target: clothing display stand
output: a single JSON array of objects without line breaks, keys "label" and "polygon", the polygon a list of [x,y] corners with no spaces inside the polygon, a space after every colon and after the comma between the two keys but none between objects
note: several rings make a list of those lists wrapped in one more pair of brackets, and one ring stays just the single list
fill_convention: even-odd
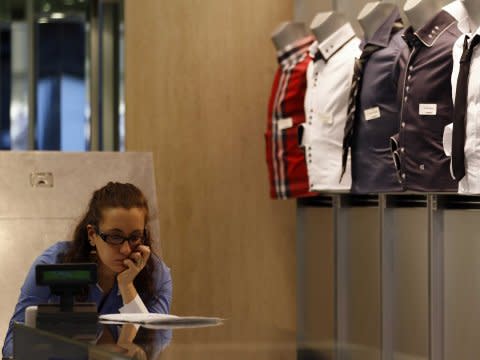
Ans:
[{"label": "clothing display stand", "polygon": [[[307,324],[312,315],[317,321],[322,322],[314,307],[308,306],[308,294],[312,292],[310,279],[320,274],[312,272],[312,267],[308,259],[308,237],[333,243],[334,253],[332,288],[322,287],[322,296],[333,296],[333,324],[320,325],[332,328],[332,343],[336,359],[363,358],[358,352],[362,346],[377,354],[371,358],[381,360],[407,358],[439,360],[450,359],[455,354],[461,358],[473,357],[474,342],[466,342],[462,349],[458,327],[472,327],[476,317],[475,304],[480,296],[466,285],[469,279],[460,278],[458,274],[472,274],[475,262],[464,258],[469,252],[470,239],[475,237],[475,218],[480,208],[480,196],[468,196],[446,193],[409,193],[366,195],[337,194],[331,193],[308,199],[297,200],[298,227],[297,231],[298,283],[298,330],[299,342],[312,342],[312,326]],[[314,230],[315,234],[307,234],[315,218],[307,214],[313,210],[320,211],[318,215],[330,218],[332,222],[331,240],[323,231]],[[359,267],[359,263],[367,264],[378,269],[378,277],[368,275],[370,270]],[[369,313],[367,322],[360,323],[358,314],[363,311]],[[377,300],[377,295],[378,288],[378,305],[366,304],[363,298]],[[370,333],[370,340],[362,341],[363,332]],[[318,254],[323,263],[329,254]],[[371,243],[378,243],[378,252],[372,247]],[[356,285],[359,278],[361,285]]]}]

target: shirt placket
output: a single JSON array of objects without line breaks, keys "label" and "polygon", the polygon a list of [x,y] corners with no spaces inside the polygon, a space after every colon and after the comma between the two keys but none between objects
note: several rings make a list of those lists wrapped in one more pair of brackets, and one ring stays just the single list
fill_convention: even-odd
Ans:
[{"label": "shirt placket", "polygon": [[277,141],[277,150],[282,154],[279,158],[278,166],[279,168],[279,173],[278,190],[279,198],[283,199],[287,199],[289,196],[289,192],[286,169],[285,156],[285,151],[286,141],[283,132],[279,127],[279,120],[285,118],[287,114],[285,113],[284,109],[288,108],[287,104],[288,100],[288,96],[287,95],[290,87],[291,87],[290,83],[293,75],[294,77],[295,61],[295,54],[293,53],[286,61],[285,73],[288,73],[288,79],[285,85],[285,92],[281,99],[280,115],[277,119],[276,129]]},{"label": "shirt placket", "polygon": [[[471,134],[473,134],[474,138],[472,142],[473,148],[469,150],[472,154],[477,152],[480,147],[480,92],[479,88],[480,82],[477,76],[470,76],[469,81],[468,87],[469,95],[466,122],[467,120],[467,126],[472,126]],[[474,50],[471,63],[470,74],[477,74],[480,69],[480,45]],[[467,169],[469,164],[468,157],[466,160]],[[472,109],[469,112],[468,109]],[[475,168],[477,165],[475,163]]]},{"label": "shirt placket", "polygon": [[[319,63],[313,64],[312,85],[310,90],[310,94],[308,103],[307,116],[307,121],[309,130],[311,133],[315,133],[314,119],[316,114],[315,103],[314,99],[316,99],[318,95],[318,90],[319,68]],[[309,168],[312,168],[313,164],[314,151],[312,149],[312,145],[310,140],[306,147],[306,160]],[[316,185],[314,175],[310,179],[310,190],[314,189]]]},{"label": "shirt placket", "polygon": [[407,171],[405,158],[408,154],[407,131],[407,119],[410,112],[408,108],[410,106],[409,101],[412,93],[413,75],[415,68],[415,60],[418,50],[417,45],[412,49],[407,62],[402,91],[402,98],[401,119],[400,124],[399,149],[400,167],[399,180],[405,190],[406,189],[407,175]]}]

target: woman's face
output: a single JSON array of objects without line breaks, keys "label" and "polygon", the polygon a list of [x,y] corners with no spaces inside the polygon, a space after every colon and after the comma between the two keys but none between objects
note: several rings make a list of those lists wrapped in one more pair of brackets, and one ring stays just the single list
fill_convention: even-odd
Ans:
[{"label": "woman's face", "polygon": [[127,209],[120,207],[106,209],[102,211],[102,218],[98,225],[98,229],[95,229],[92,225],[88,225],[87,229],[90,243],[96,247],[99,267],[105,270],[109,270],[114,273],[122,272],[127,267],[122,263],[130,255],[133,250],[128,241],[124,241],[121,245],[113,245],[106,242],[98,235],[98,232],[108,235],[118,235],[126,238],[143,234],[145,226],[145,210],[141,208],[133,208]]}]

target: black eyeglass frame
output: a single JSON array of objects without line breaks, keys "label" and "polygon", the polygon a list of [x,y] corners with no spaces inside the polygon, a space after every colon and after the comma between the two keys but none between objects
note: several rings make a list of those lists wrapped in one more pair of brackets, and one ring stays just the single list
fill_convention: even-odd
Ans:
[{"label": "black eyeglass frame", "polygon": [[[138,243],[132,243],[131,239],[132,239],[133,236],[126,237],[121,235],[116,234],[114,235],[110,234],[106,234],[100,231],[98,227],[94,226],[97,235],[105,242],[110,245],[118,246],[123,245],[124,241],[128,241],[129,245],[132,246],[136,246],[144,244],[145,240],[147,236],[147,230],[145,227]],[[111,242],[107,240],[109,236],[114,236],[120,238],[122,238],[122,242],[120,243]],[[135,235],[135,239],[136,238],[140,237],[137,235]]]}]

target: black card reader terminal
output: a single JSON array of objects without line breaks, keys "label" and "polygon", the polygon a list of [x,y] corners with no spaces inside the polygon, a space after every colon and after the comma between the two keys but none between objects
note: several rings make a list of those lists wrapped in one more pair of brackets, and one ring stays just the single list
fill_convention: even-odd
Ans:
[{"label": "black card reader terminal", "polygon": [[88,339],[95,338],[96,334],[97,322],[98,315],[95,303],[76,302],[75,297],[83,294],[88,286],[97,283],[97,265],[94,263],[67,263],[63,264],[36,265],[36,282],[38,286],[49,286],[52,294],[59,296],[60,300],[59,303],[39,304],[38,309],[36,323],[36,327],[40,329],[49,331],[71,337]]}]

